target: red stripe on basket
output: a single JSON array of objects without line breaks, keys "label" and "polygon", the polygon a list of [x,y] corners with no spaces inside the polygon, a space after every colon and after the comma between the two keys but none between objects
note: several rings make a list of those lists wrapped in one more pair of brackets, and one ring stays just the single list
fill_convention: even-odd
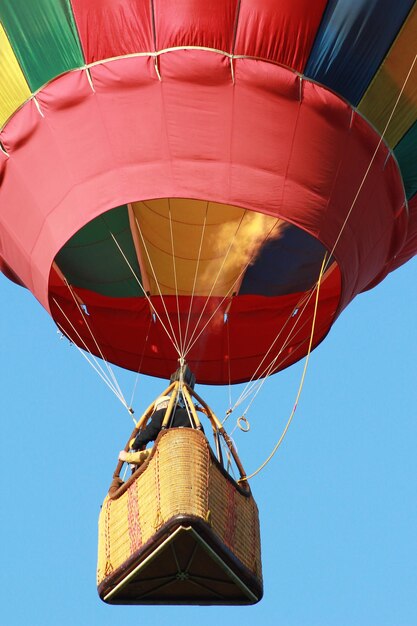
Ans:
[{"label": "red stripe on basket", "polygon": [[141,528],[139,518],[139,505],[136,485],[135,483],[127,490],[128,498],[127,506],[128,508],[128,521],[130,545],[130,551],[132,555],[142,544],[142,539]]},{"label": "red stripe on basket", "polygon": [[235,489],[230,481],[226,481],[227,488],[226,489],[227,506],[226,517],[226,525],[225,529],[224,542],[229,548],[234,549],[235,530],[236,524],[236,517],[235,494]]},{"label": "red stripe on basket", "polygon": [[110,540],[110,522],[111,508],[112,502],[110,499],[106,502],[105,511],[105,551],[106,559],[104,575],[107,576],[113,571],[113,567],[110,559],[111,555]]}]

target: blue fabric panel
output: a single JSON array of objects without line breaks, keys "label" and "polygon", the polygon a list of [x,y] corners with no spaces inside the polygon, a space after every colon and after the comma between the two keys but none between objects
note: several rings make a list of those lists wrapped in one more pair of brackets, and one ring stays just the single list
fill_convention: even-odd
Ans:
[{"label": "blue fabric panel", "polygon": [[325,252],[324,246],[317,240],[310,235],[292,225],[288,224],[279,239],[270,241],[263,247],[254,264],[247,269],[239,291],[239,296],[244,294],[251,295],[275,296],[307,291],[311,288],[318,279]]},{"label": "blue fabric panel", "polygon": [[403,24],[415,0],[329,0],[325,13],[306,67],[305,75],[330,88],[356,106],[360,100],[387,53]]},{"label": "blue fabric panel", "polygon": [[416,166],[417,160],[417,121],[413,125],[402,139],[397,145],[394,151],[395,157],[397,158],[403,179],[407,198],[410,199],[417,191],[417,170]]}]

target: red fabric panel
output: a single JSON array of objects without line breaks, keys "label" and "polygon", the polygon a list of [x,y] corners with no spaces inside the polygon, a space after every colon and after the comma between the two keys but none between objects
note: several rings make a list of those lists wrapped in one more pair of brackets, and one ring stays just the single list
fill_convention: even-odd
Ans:
[{"label": "red fabric panel", "polygon": [[1,140],[6,150],[12,149],[14,158],[9,157],[5,160],[0,190],[0,195],[6,202],[10,202],[9,211],[2,211],[0,217],[1,236],[0,237],[1,253],[6,263],[30,290],[34,292],[30,253],[40,227],[46,216],[42,211],[42,202],[37,202],[44,194],[47,199],[44,208],[48,206],[49,202],[54,200],[49,194],[49,187],[44,175],[36,182],[36,191],[31,188],[29,180],[35,179],[40,167],[42,171],[42,159],[38,143],[32,139],[38,136],[40,131],[39,126],[47,132],[45,126],[41,124],[42,119],[33,101],[29,101],[12,119],[1,134]]},{"label": "red fabric panel", "polygon": [[[51,228],[55,242],[62,245],[75,230],[102,210],[123,202],[167,195],[197,197],[229,202],[282,216],[316,235],[320,232],[322,241],[330,248],[337,235],[376,143],[376,136],[364,123],[350,126],[350,111],[345,103],[316,85],[304,82],[302,106],[298,98],[297,78],[281,68],[243,60],[238,64],[234,89],[222,57],[208,53],[188,51],[186,65],[182,61],[185,51],[165,55],[161,67],[165,81],[159,82],[150,60],[143,58],[127,59],[92,68],[95,94],[91,89],[83,72],[74,72],[52,83],[38,95],[45,119],[30,108],[37,121],[28,141],[20,140],[18,149],[13,145],[26,122],[26,107],[16,115],[4,131],[3,142],[12,155],[9,163],[10,175],[23,168],[33,176],[22,175],[23,185],[12,184],[3,191],[19,196],[30,180],[35,198],[44,198],[39,212],[32,208],[28,217],[28,237],[36,237],[40,227],[29,224],[54,208],[47,231],[48,247],[40,239],[37,252],[44,260],[47,275],[51,259],[46,262]],[[355,216],[360,231],[364,212],[372,226],[365,231],[379,234],[375,239],[384,252],[390,244],[392,224],[392,197],[398,195],[399,178],[389,165],[381,175],[381,165],[385,160],[385,148],[368,177],[354,212],[335,253],[344,272],[352,265],[356,282],[358,264],[368,252],[360,246],[368,247],[368,236],[359,232],[356,241],[351,241]],[[374,251],[362,271],[367,275],[360,288],[368,282],[368,273],[377,274],[379,258]],[[361,128],[373,137],[372,145],[363,144]],[[212,84],[202,81],[201,75],[212,76]],[[84,207],[75,213],[70,207],[75,203]],[[382,197],[374,205],[372,199],[375,193]],[[50,171],[56,172],[52,182]]]},{"label": "red fabric panel", "polygon": [[18,276],[15,273],[8,265],[0,255],[0,271],[10,280],[23,287],[25,286]]},{"label": "red fabric panel", "polygon": [[[223,304],[186,359],[200,384],[227,384],[229,380],[229,364],[232,383],[248,380],[263,360],[260,371],[264,371],[281,350],[276,366],[276,371],[283,369],[300,359],[306,353],[311,333],[314,305],[314,297],[299,319],[290,315],[303,294],[268,298],[257,296],[240,296],[234,299],[229,314],[228,326],[223,322],[224,311],[229,303]],[[150,308],[145,298],[129,299],[111,299],[80,289],[76,292],[88,306],[88,323],[107,360],[136,371],[142,364],[142,371],[167,379],[175,369],[178,357],[160,323],[151,322]],[[327,333],[336,309],[340,287],[340,273],[334,270],[329,279],[322,283],[313,346],[317,345]],[[79,311],[66,287],[54,288],[55,297],[92,353],[98,356],[97,349]],[[72,342],[77,341],[76,333],[52,300],[51,308],[54,318]],[[174,330],[178,334],[177,299],[173,296],[164,298]],[[206,298],[194,298],[190,329],[198,320]],[[220,303],[220,299],[212,298],[198,327],[202,329]],[[179,297],[183,333],[187,323],[190,297]],[[153,303],[165,325],[169,328],[165,312],[158,298],[153,298]],[[275,339],[275,344],[268,357],[263,359]]]},{"label": "red fabric panel", "polygon": [[276,0],[242,0],[240,5],[239,18],[234,53],[268,59],[294,69],[301,73],[304,69],[328,0],[318,0],[314,2],[310,0],[280,0],[278,9]]},{"label": "red fabric panel", "polygon": [[238,0],[175,0],[153,0],[156,36],[156,46],[158,50],[179,46],[199,46],[212,48],[223,51],[231,52],[232,47],[234,27]]},{"label": "red fabric panel", "polygon": [[[360,291],[381,275],[405,235],[404,198],[401,178],[395,163],[382,144],[367,176],[366,171],[378,142],[377,134],[343,101],[318,85],[304,81],[280,66],[247,59],[235,60],[235,80],[233,84],[227,57],[206,51],[189,50],[166,53],[160,59],[161,82],[149,57],[126,58],[91,67],[94,92],[84,71],[72,72],[56,79],[37,95],[43,118],[31,101],[14,116],[1,133],[0,139],[10,156],[3,161],[3,178],[0,191],[1,256],[48,309],[48,281],[52,260],[67,240],[83,225],[107,209],[129,202],[161,197],[190,197],[228,203],[281,217],[319,238],[330,250],[338,239],[334,254],[342,273],[342,291],[338,313]],[[342,228],[360,184],[364,183],[346,226]],[[216,365],[207,361],[205,366],[215,374]],[[334,311],[323,327],[330,325]]]},{"label": "red fabric panel", "polygon": [[[47,219],[51,220],[47,228],[48,247],[62,246],[62,239],[67,237],[67,220],[56,220],[50,208],[59,206],[70,188],[77,195],[76,187],[79,176],[73,169],[78,169],[77,160],[83,169],[83,178],[94,178],[101,172],[105,164],[98,153],[91,159],[96,140],[100,144],[94,124],[90,125],[89,117],[94,106],[94,96],[84,72],[71,72],[60,82],[58,91],[53,81],[38,97],[45,118],[41,115],[32,100],[15,115],[2,133],[2,140],[6,150],[11,150],[7,166],[8,174],[4,179],[0,192],[0,196],[14,198],[13,204],[16,214],[12,230],[5,229],[5,236],[12,235],[3,249],[3,256],[28,287],[37,295],[37,281],[43,281],[42,272],[31,260],[32,249]],[[66,110],[70,104],[78,103],[77,121],[72,126]],[[84,144],[81,153],[74,138],[82,127],[90,149]],[[57,114],[53,118],[47,114],[51,106]],[[82,205],[84,200],[79,196],[76,205]],[[14,258],[20,258],[16,268]],[[62,136],[66,136],[66,142],[62,142]]]},{"label": "red fabric panel", "polygon": [[[192,46],[207,47],[240,55],[248,55],[274,61],[302,72],[304,68],[326,5],[326,0],[320,0],[312,4],[307,0],[281,0],[278,12],[275,0],[215,0],[209,2],[202,0],[184,0],[173,2],[169,0],[154,0],[148,3],[141,0],[71,0],[75,17],[87,63],[131,53],[166,49],[172,47]],[[155,33],[151,27],[154,15]]]},{"label": "red fabric panel", "polygon": [[152,30],[151,3],[140,0],[71,0],[74,15],[81,41],[86,63],[90,63],[100,60],[135,53],[154,50],[154,44]]},{"label": "red fabric panel", "polygon": [[417,254],[417,194],[408,202],[408,211],[409,215],[408,222],[408,228],[406,238],[401,248],[396,256],[390,264],[388,269],[388,273],[405,263]]}]

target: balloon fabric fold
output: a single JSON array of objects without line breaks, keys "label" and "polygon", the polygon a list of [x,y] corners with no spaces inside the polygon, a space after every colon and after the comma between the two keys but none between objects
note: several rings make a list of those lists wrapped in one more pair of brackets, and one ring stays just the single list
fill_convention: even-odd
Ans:
[{"label": "balloon fabric fold", "polygon": [[387,0],[298,0],[281,0],[279,12],[273,0],[185,0],[178,4],[163,0],[40,0],[35,3],[5,0],[0,7],[0,268],[8,277],[31,290],[71,341],[123,367],[168,378],[180,358],[185,358],[201,383],[239,382],[287,367],[306,354],[312,330],[314,291],[325,259],[312,346],[319,345],[339,314],[357,294],[376,285],[390,272],[410,259],[417,252],[417,12],[414,0],[395,5]]}]

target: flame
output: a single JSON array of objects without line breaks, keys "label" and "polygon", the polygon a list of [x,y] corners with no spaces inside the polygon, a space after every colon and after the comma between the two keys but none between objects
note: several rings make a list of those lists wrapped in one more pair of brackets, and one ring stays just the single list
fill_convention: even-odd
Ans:
[{"label": "flame", "polygon": [[220,224],[215,233],[210,233],[208,244],[213,253],[213,257],[205,267],[198,279],[197,287],[199,295],[206,295],[221,296],[238,291],[247,268],[255,262],[262,248],[267,241],[276,240],[282,235],[285,223],[277,218],[251,211],[245,211],[242,216],[238,219]]},{"label": "flame", "polygon": [[148,279],[150,294],[159,295],[158,284],[163,295],[186,295],[222,297],[238,291],[247,267],[255,262],[263,245],[268,241],[279,238],[286,224],[277,218],[234,206],[198,200],[172,198],[140,202],[132,204],[138,229],[136,236],[136,246],[143,275]]}]

